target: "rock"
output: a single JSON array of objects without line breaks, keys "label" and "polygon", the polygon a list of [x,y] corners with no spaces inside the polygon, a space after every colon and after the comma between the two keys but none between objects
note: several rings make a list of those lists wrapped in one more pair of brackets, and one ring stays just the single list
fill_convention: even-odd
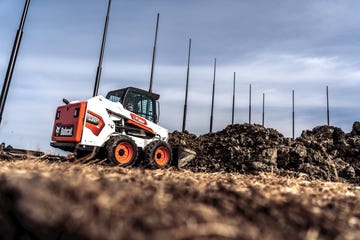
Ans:
[{"label": "rock", "polygon": [[351,133],[352,136],[360,136],[360,122],[357,121],[353,123],[353,125]]}]

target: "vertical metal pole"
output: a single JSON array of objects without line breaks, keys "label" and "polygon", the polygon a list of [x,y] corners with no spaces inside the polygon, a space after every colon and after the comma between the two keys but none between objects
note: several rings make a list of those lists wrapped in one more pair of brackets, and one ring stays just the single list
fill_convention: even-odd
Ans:
[{"label": "vertical metal pole", "polygon": [[108,3],[107,13],[104,28],[102,41],[101,48],[97,70],[96,78],[93,92],[93,96],[97,96],[98,94],[98,90],[101,76],[102,68],[103,57],[105,46],[107,33],[109,17],[110,10],[111,4],[111,0],[109,0]]},{"label": "vertical metal pole", "polygon": [[213,124],[213,118],[214,102],[215,87],[216,71],[216,59],[215,57],[214,64],[214,71],[213,82],[212,97],[211,113],[210,120],[210,132],[209,130],[210,134],[212,132]]},{"label": "vertical metal pole", "polygon": [[252,91],[252,87],[250,83],[249,88],[249,124],[251,124],[251,105]]},{"label": "vertical metal pole", "polygon": [[330,118],[329,103],[329,95],[328,86],[326,86],[326,90],[327,102],[327,125],[330,125]]},{"label": "vertical metal pole", "polygon": [[234,72],[233,83],[233,93],[232,108],[232,124],[234,124],[234,120],[235,104],[235,86],[236,76],[236,72]]},{"label": "vertical metal pole", "polygon": [[292,90],[292,139],[296,138],[295,137],[295,107],[294,94],[294,90]]},{"label": "vertical metal pole", "polygon": [[29,6],[30,2],[30,0],[26,0],[24,8],[19,26],[14,42],[13,46],[12,51],[8,65],[7,71],[5,77],[1,93],[0,104],[0,123],[1,125],[2,117],[3,113],[5,104],[12,77],[13,72],[16,62],[18,52],[21,42],[23,31],[24,26]]},{"label": "vertical metal pole", "polygon": [[154,69],[156,54],[157,39],[158,31],[159,18],[159,14],[158,12],[157,17],[156,25],[155,36],[153,51],[152,60],[151,72],[150,81],[149,92],[152,92],[152,88],[153,80]]},{"label": "vertical metal pole", "polygon": [[191,46],[191,38],[189,39],[188,56],[187,73],[186,83],[185,100],[184,107],[183,120],[182,131],[184,132],[186,128],[186,124],[187,108],[188,91],[189,79],[190,64]]},{"label": "vertical metal pole", "polygon": [[262,126],[264,126],[265,111],[265,93],[263,93],[263,98],[262,113]]}]

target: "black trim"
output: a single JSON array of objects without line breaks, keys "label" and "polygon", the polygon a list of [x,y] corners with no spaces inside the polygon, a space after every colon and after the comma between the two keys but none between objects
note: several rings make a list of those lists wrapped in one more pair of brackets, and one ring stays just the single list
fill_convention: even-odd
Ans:
[{"label": "black trim", "polygon": [[125,95],[124,93],[121,100],[121,103],[126,95],[127,95],[128,91],[131,91],[143,94],[149,96],[156,101],[157,100],[159,100],[160,96],[160,95],[155,93],[146,91],[138,88],[132,87],[126,87],[128,88],[124,88],[116,90],[111,91],[107,94],[106,98],[112,93],[120,91],[124,91]]},{"label": "black trim", "polygon": [[73,152],[75,149],[77,144],[75,143],[59,142],[50,142],[50,146],[61,149],[65,151],[68,151]]},{"label": "black trim", "polygon": [[92,152],[95,147],[96,146],[82,145],[76,143],[66,142],[50,142],[50,146],[61,149],[65,151],[73,152],[76,150],[85,151],[87,151]]}]

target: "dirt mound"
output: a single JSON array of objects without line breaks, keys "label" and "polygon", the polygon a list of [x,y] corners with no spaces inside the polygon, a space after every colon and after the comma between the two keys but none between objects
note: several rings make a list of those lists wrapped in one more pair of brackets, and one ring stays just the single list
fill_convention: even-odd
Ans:
[{"label": "dirt mound", "polygon": [[351,157],[351,153],[358,152],[360,149],[354,145],[352,146],[348,144],[348,140],[353,139],[350,135],[347,136],[340,128],[327,126],[315,127],[312,131],[304,131],[299,139],[297,139],[299,143],[305,146],[308,152],[306,160],[306,163],[310,164],[322,170],[322,174],[326,180],[337,180],[338,177],[349,180],[359,180],[360,172],[355,172],[356,163],[352,157],[360,157],[355,155]]},{"label": "dirt mound", "polygon": [[[169,142],[172,146],[183,148],[175,154],[181,155],[183,161],[176,163],[179,167],[196,172],[228,172],[251,173],[270,172],[285,176],[300,177],[307,180],[316,179],[331,181],[346,181],[352,183],[360,184],[360,122],[354,122],[352,131],[346,134],[339,128],[331,126],[318,126],[311,130],[304,131],[299,138],[295,139],[286,138],[276,130],[258,125],[242,124],[230,125],[223,130],[215,133],[206,134],[198,137],[188,132],[180,132],[176,131],[170,134]],[[3,152],[4,143],[0,147],[0,158],[4,160],[30,158],[29,154],[9,152]],[[78,162],[82,162],[82,158],[76,160],[73,154],[65,157],[49,156],[41,156],[42,159],[60,160]],[[106,159],[95,159],[90,162],[106,163]],[[141,168],[146,168],[148,163],[137,165]],[[36,152],[32,152],[33,157],[38,158]]]},{"label": "dirt mound", "polygon": [[270,171],[276,164],[274,157],[273,158],[274,151],[271,151],[286,141],[282,135],[273,129],[267,129],[257,125],[243,124],[245,125],[235,125],[229,126],[223,130],[216,133],[211,133],[203,135],[196,139],[196,145],[197,159],[189,166],[191,170],[198,171],[210,171],[243,172]]},{"label": "dirt mound", "polygon": [[252,175],[232,173],[194,173],[190,171],[158,170],[146,170],[138,168],[129,169],[91,164],[87,165],[64,162],[53,162],[30,160],[0,161],[0,239],[180,239],[288,239],[290,235],[292,239],[356,239],[360,230],[360,188],[349,184],[315,181],[311,182],[269,174]]},{"label": "dirt mound", "polygon": [[222,131],[207,134],[197,137],[194,134],[175,132],[170,136],[170,142],[175,146],[179,146],[192,149],[196,152],[196,158],[187,164],[184,168],[198,172],[213,172],[218,171],[248,173],[271,172],[283,175],[299,177],[306,179],[320,179],[330,181],[347,181],[356,183],[360,183],[360,123],[355,121],[352,132],[346,135],[340,128],[329,126],[322,126],[316,127],[312,130],[304,131],[300,137],[294,140],[285,137],[276,130],[269,128],[265,128],[259,125],[242,124],[230,125]]}]

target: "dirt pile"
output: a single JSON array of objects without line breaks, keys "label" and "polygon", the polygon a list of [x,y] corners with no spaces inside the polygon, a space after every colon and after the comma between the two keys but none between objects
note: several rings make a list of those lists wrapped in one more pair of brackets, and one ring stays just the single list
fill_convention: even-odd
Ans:
[{"label": "dirt pile", "polygon": [[321,179],[331,181],[346,181],[360,183],[360,123],[355,121],[352,132],[346,135],[340,128],[329,126],[320,126],[310,130],[304,131],[300,137],[294,140],[289,138],[285,138],[282,134],[273,129],[263,127],[259,125],[242,124],[230,125],[222,131],[207,134],[197,137],[194,134],[175,132],[170,136],[170,141],[173,146],[179,146],[192,149],[196,152],[196,158],[187,164],[184,168],[199,172],[211,172],[218,171],[248,173],[271,172],[283,175],[299,177],[306,179]]},{"label": "dirt pile", "polygon": [[[297,139],[298,144],[301,144],[307,148],[307,156],[301,169],[308,173],[309,166],[316,170],[325,180],[336,180],[340,178],[348,180],[356,180],[359,182],[360,171],[359,166],[360,156],[359,154],[360,146],[355,143],[360,141],[360,135],[358,136],[354,134],[345,134],[340,128],[327,126],[315,127],[312,131],[304,131],[299,139]],[[359,123],[354,123],[353,131]]]},{"label": "dirt pile", "polygon": [[[354,122],[352,131],[346,134],[339,128],[331,126],[318,126],[311,130],[304,131],[299,138],[295,139],[286,138],[276,130],[258,125],[242,124],[230,125],[221,131],[207,134],[198,137],[192,133],[175,131],[170,136],[169,142],[172,146],[185,148],[187,151],[178,151],[183,161],[176,163],[179,167],[196,172],[230,172],[249,173],[270,172],[285,176],[300,177],[307,180],[316,179],[331,181],[345,181],[360,184],[360,122]],[[76,160],[73,154],[65,157],[44,155],[40,156],[35,151],[25,152],[3,151],[5,147],[3,143],[0,147],[0,159],[5,160],[31,158],[49,160],[57,160],[77,162],[82,162],[81,158]],[[104,163],[107,159],[92,159],[91,163]],[[146,168],[148,164],[138,164],[139,168]]]}]

